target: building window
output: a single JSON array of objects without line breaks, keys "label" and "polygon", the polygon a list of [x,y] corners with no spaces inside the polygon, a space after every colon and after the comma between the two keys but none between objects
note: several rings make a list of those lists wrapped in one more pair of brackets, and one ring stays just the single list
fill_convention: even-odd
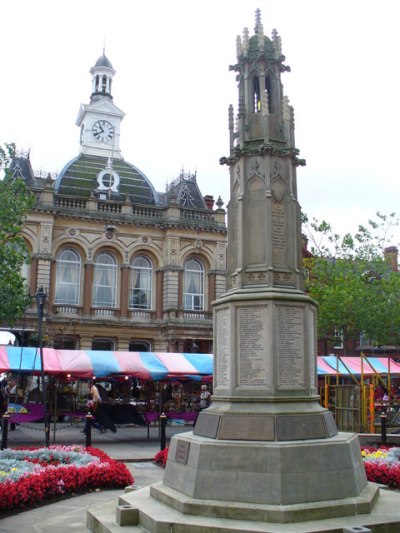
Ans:
[{"label": "building window", "polygon": [[190,259],[185,263],[184,276],[184,308],[187,310],[198,310],[200,311],[204,309],[204,269],[202,263],[196,259]]},{"label": "building window", "polygon": [[72,337],[58,336],[56,337],[55,337],[53,345],[54,349],[65,350],[73,350],[77,349],[77,343],[76,339]]},{"label": "building window", "polygon": [[81,259],[79,254],[75,250],[67,248],[61,251],[56,261],[56,275],[55,298],[55,303],[58,304],[79,305],[80,301],[81,266]]},{"label": "building window", "polygon": [[334,337],[334,344],[333,348],[336,349],[343,349],[344,337],[343,329],[337,328],[335,328]]},{"label": "building window", "polygon": [[361,332],[360,334],[359,341],[359,347],[361,350],[364,349],[369,348],[369,349],[373,348],[377,346],[377,343],[375,342],[366,335],[365,332]]},{"label": "building window", "polygon": [[147,257],[141,255],[134,258],[131,265],[131,273],[130,290],[129,307],[132,309],[152,309],[152,291],[153,269],[152,264]]},{"label": "building window", "polygon": [[116,308],[117,281],[117,263],[115,257],[108,252],[102,252],[96,257],[94,267],[93,296],[93,305],[96,307],[109,307]]},{"label": "building window", "polygon": [[129,343],[129,351],[132,352],[150,352],[151,350],[151,345],[149,342],[145,341],[138,340],[134,340]]},{"label": "building window", "polygon": [[29,267],[30,265],[26,262],[25,261],[22,265],[21,270],[21,275],[23,279],[24,286],[27,290],[29,286],[29,274],[30,270]]},{"label": "building window", "polygon": [[97,339],[93,339],[92,344],[92,350],[95,351],[113,351],[115,346],[114,340],[105,338],[99,338]]}]

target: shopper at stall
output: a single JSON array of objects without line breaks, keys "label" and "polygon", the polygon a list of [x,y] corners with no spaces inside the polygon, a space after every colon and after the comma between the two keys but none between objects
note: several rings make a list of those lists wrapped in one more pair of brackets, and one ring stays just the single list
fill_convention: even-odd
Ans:
[{"label": "shopper at stall", "polygon": [[207,408],[210,404],[211,399],[211,395],[209,391],[207,389],[207,385],[202,385],[201,387],[200,400],[200,408],[201,410]]},{"label": "shopper at stall", "polygon": [[[91,424],[97,429],[101,432],[105,432],[104,427],[95,420],[95,416],[97,409],[101,402],[101,397],[98,389],[94,382],[90,382],[90,393],[89,398],[87,402],[87,406],[89,411],[92,415]],[[86,418],[85,425],[83,432],[86,433],[89,427],[89,418]]]}]

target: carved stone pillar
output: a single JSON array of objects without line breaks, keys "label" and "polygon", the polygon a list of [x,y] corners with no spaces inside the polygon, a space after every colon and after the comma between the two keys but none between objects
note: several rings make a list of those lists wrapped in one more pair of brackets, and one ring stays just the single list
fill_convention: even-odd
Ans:
[{"label": "carved stone pillar", "polygon": [[209,273],[208,276],[208,304],[207,308],[208,312],[212,312],[212,303],[216,298],[216,277],[215,273]]},{"label": "carved stone pillar", "polygon": [[184,271],[182,270],[181,269],[178,273],[178,308],[182,308],[183,304],[183,281]]},{"label": "carved stone pillar", "polygon": [[51,263],[50,268],[50,274],[49,291],[48,300],[49,298],[49,303],[54,303],[55,297],[56,276],[56,262],[54,259]]},{"label": "carved stone pillar", "polygon": [[129,288],[129,279],[130,265],[121,265],[121,282],[120,305],[120,317],[127,317],[128,315]]},{"label": "carved stone pillar", "polygon": [[172,353],[176,352],[176,340],[174,339],[169,339],[168,342],[168,352],[170,352]]},{"label": "carved stone pillar", "polygon": [[84,279],[84,283],[83,306],[83,311],[85,315],[90,315],[91,311],[92,294],[92,290],[93,278],[94,267],[93,263],[85,263]]},{"label": "carved stone pillar", "polygon": [[156,319],[162,319],[163,315],[163,294],[164,286],[163,271],[159,270],[156,273]]},{"label": "carved stone pillar", "polygon": [[37,282],[38,266],[38,260],[37,258],[33,258],[30,267],[29,288],[29,293],[31,294],[35,294],[37,290],[38,286]]}]

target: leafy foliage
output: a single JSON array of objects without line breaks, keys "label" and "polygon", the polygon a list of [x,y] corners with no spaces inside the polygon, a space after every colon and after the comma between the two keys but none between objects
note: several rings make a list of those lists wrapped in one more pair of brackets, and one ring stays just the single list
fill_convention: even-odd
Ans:
[{"label": "leafy foliage", "polygon": [[7,144],[4,148],[0,147],[0,169],[4,175],[0,182],[0,203],[1,207],[0,214],[0,320],[6,322],[11,325],[17,318],[21,316],[26,305],[26,290],[21,271],[23,264],[29,262],[29,255],[24,241],[19,233],[23,226],[24,220],[27,213],[33,205],[34,197],[27,189],[23,181],[19,179],[13,180],[9,170],[9,166],[14,147]]},{"label": "leafy foliage", "polygon": [[362,333],[377,345],[400,344],[400,275],[390,262],[390,255],[385,256],[384,251],[391,233],[398,221],[393,213],[388,216],[377,213],[378,221],[369,221],[367,226],[360,226],[356,235],[346,234],[343,238],[336,234],[329,223],[314,220],[310,224],[307,217],[303,215],[303,226],[311,243],[311,251],[315,256],[304,260],[306,270],[309,274],[306,280],[306,288],[311,297],[319,304],[318,315],[318,338],[333,338],[335,330],[341,330],[347,340],[356,338]]}]

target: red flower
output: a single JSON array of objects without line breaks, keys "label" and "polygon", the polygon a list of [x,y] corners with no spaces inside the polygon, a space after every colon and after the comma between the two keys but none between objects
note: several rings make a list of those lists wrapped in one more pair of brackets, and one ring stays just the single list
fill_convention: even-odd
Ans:
[{"label": "red flower", "polygon": [[154,460],[157,464],[159,464],[164,467],[165,467],[168,457],[168,453],[169,449],[167,446],[165,449],[160,451],[155,455]]},{"label": "red flower", "polygon": [[[50,455],[50,461],[30,459],[34,463],[39,464],[44,468],[38,473],[32,473],[25,476],[16,481],[6,481],[0,484],[0,512],[6,512],[18,508],[23,509],[35,505],[43,500],[64,494],[68,494],[101,488],[122,488],[133,483],[133,478],[126,466],[118,461],[113,460],[102,451],[91,447],[86,449],[87,453],[101,460],[83,467],[71,466],[57,466],[61,463]],[[69,457],[67,464],[72,463]],[[24,448],[32,450],[36,448]]]}]

